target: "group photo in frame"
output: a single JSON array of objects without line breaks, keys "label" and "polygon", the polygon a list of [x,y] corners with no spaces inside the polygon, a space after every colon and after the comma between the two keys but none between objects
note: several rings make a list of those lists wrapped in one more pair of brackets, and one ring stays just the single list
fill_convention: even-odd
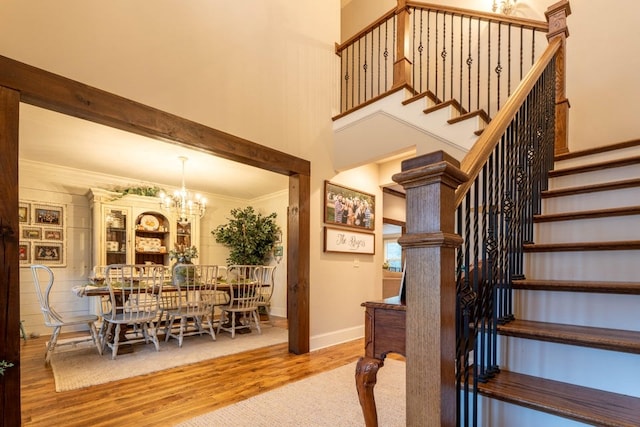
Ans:
[{"label": "group photo in frame", "polygon": [[349,229],[328,227],[324,226],[324,252],[331,252],[365,254],[375,255],[375,233],[354,231]]},{"label": "group photo in frame", "polygon": [[367,193],[340,185],[325,181],[324,192],[324,222],[329,225],[333,224],[343,226],[373,231],[375,227],[375,195]]},{"label": "group photo in frame", "polygon": [[32,223],[37,225],[52,226],[63,226],[63,216],[64,212],[62,206],[44,205],[33,205],[33,219]]}]

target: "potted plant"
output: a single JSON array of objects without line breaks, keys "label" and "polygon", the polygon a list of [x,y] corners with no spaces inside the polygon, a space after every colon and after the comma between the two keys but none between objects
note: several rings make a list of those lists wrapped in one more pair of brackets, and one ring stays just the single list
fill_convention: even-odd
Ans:
[{"label": "potted plant", "polygon": [[[192,259],[198,258],[198,251],[196,246],[190,246],[175,244],[174,249],[169,251],[169,256],[170,260],[176,259],[176,264],[192,264]],[[186,267],[179,267],[174,270],[175,276],[179,283],[184,283],[186,278]]]},{"label": "potted plant", "polygon": [[231,249],[227,260],[228,265],[261,265],[265,263],[275,244],[278,240],[280,229],[275,220],[277,216],[275,212],[265,216],[255,211],[253,207],[237,208],[231,210],[231,218],[228,218],[229,223],[219,225],[212,232],[217,242]]}]

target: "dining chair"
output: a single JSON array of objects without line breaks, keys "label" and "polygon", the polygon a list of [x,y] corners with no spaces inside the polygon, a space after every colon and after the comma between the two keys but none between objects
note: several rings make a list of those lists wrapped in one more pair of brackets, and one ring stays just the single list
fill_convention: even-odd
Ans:
[{"label": "dining chair", "polygon": [[[106,327],[100,337],[103,348],[108,347],[112,349],[112,359],[116,358],[119,346],[123,344],[146,343],[153,342],[155,349],[159,352],[159,342],[157,336],[156,320],[160,310],[160,300],[165,282],[165,267],[161,265],[131,265],[115,264],[108,266],[105,276],[109,294],[109,304],[102,304],[106,309],[102,314]],[[128,333],[128,327],[132,327],[134,333]]]},{"label": "dining chair", "polygon": [[258,314],[260,314],[261,307],[266,313],[268,321],[273,327],[274,324],[271,315],[271,300],[274,289],[274,275],[277,266],[263,266],[259,278],[260,286],[257,288],[260,295],[257,302],[259,310]]},{"label": "dining chair", "polygon": [[[52,292],[55,281],[54,273],[48,266],[36,264],[30,266],[41,311],[43,315],[46,326],[53,328],[52,333],[46,348],[45,359],[45,364],[49,365],[53,351],[57,346],[68,345],[75,345],[81,342],[92,341],[101,355],[102,349],[95,326],[95,322],[99,320],[97,315],[90,315],[64,316],[56,311],[51,303]],[[62,327],[88,325],[90,337],[85,335],[66,339],[60,342],[58,340]]]},{"label": "dining chair", "polygon": [[235,339],[235,335],[238,330],[246,330],[251,331],[251,322],[253,319],[257,331],[261,334],[260,321],[258,314],[258,300],[260,296],[258,289],[260,285],[260,278],[263,266],[253,265],[233,265],[228,267],[226,281],[229,287],[229,303],[220,307],[222,312],[220,321],[217,330],[218,333],[223,330],[231,333],[231,337]]},{"label": "dining chair", "polygon": [[218,280],[218,265],[213,265],[176,264],[173,269],[172,279],[173,287],[170,291],[165,290],[165,294],[170,293],[176,296],[171,300],[175,307],[166,310],[167,318],[165,329],[165,341],[174,338],[178,340],[178,346],[182,347],[184,337],[196,335],[209,334],[215,342],[216,337],[214,330],[213,308],[219,292],[217,288]]}]

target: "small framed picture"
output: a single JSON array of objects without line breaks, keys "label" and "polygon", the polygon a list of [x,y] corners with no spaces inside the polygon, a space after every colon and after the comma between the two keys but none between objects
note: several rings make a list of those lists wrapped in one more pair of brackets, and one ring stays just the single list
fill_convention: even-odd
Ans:
[{"label": "small framed picture", "polygon": [[60,243],[39,243],[34,243],[34,261],[52,265],[61,265],[63,262],[63,245]]},{"label": "small framed picture", "polygon": [[19,245],[19,260],[21,264],[26,263],[30,263],[31,259],[31,243],[29,242],[20,242]]},{"label": "small framed picture", "polygon": [[20,202],[19,201],[18,214],[19,223],[29,223],[29,215],[30,207],[28,203]]},{"label": "small framed picture", "polygon": [[37,225],[62,226],[63,224],[63,206],[52,206],[38,205],[33,208],[34,214],[33,219],[33,223]]},{"label": "small framed picture", "polygon": [[22,238],[25,239],[30,239],[41,240],[42,238],[42,229],[38,227],[25,227],[23,228],[22,229]]},{"label": "small framed picture", "polygon": [[63,239],[63,230],[61,229],[51,229],[45,228],[44,231],[44,239],[47,240],[51,240],[62,241]]}]

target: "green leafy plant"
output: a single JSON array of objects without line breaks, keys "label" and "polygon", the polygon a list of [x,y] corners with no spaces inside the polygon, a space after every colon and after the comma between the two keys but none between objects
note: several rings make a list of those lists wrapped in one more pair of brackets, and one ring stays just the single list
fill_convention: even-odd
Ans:
[{"label": "green leafy plant", "polygon": [[169,251],[169,256],[171,260],[175,259],[179,263],[190,263],[192,259],[198,258],[198,251],[196,246],[192,246],[180,245],[176,244],[174,249]]},{"label": "green leafy plant", "polygon": [[113,191],[121,194],[116,198],[118,199],[125,196],[130,194],[135,195],[145,196],[152,197],[159,197],[160,193],[164,192],[164,190],[157,186],[132,186],[128,187],[117,187],[111,191]]},{"label": "green leafy plant", "polygon": [[4,375],[5,370],[9,368],[14,366],[13,363],[7,362],[5,360],[1,360],[0,363],[0,375]]},{"label": "green leafy plant", "polygon": [[277,216],[276,212],[265,216],[257,212],[250,206],[243,209],[236,208],[230,211],[232,218],[228,218],[229,222],[218,226],[212,232],[217,242],[231,249],[227,262],[230,265],[234,264],[247,265],[263,265],[278,239],[280,229],[275,220]]}]

